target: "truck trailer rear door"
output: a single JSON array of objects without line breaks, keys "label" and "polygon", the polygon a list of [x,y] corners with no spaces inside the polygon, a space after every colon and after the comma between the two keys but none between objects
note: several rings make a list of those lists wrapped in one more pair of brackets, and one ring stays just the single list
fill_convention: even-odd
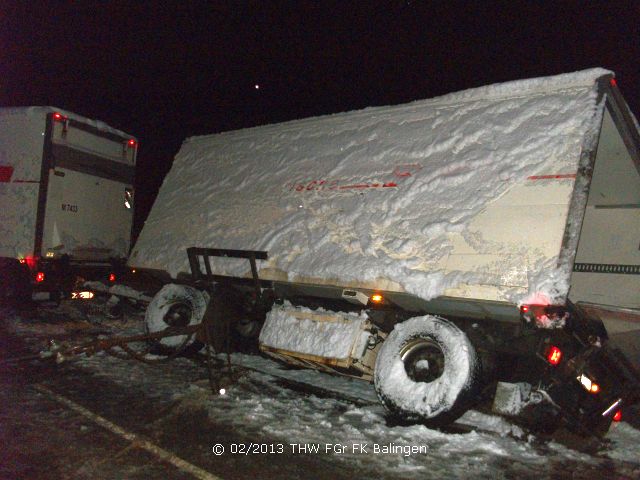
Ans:
[{"label": "truck trailer rear door", "polygon": [[88,123],[67,117],[59,113],[48,113],[43,171],[46,182],[40,187],[46,190],[46,195],[42,195],[39,216],[41,231],[40,239],[36,238],[36,251],[43,257],[55,257],[65,254],[78,261],[103,261],[113,258],[126,258],[129,250],[133,213],[133,186],[137,144],[136,139],[118,134],[95,123]]}]

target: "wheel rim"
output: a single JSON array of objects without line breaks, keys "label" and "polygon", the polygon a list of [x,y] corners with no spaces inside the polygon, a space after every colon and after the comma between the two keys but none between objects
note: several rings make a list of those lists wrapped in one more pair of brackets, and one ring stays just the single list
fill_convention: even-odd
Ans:
[{"label": "wheel rim", "polygon": [[438,343],[428,338],[421,338],[413,340],[405,345],[400,352],[400,357],[403,362],[405,370],[409,378],[413,381],[427,383],[432,382],[438,378],[444,373],[445,359],[444,353]]},{"label": "wheel rim", "polygon": [[189,325],[190,323],[193,312],[190,306],[184,303],[177,303],[172,305],[171,305],[169,309],[164,316],[163,319],[166,324],[171,327],[184,327]]}]

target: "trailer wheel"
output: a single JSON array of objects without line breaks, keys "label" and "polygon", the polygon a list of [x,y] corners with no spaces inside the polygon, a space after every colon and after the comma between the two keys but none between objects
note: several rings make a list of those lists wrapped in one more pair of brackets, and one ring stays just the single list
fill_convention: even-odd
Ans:
[{"label": "trailer wheel", "polygon": [[[206,309],[208,300],[203,293],[198,290],[188,286],[173,284],[167,284],[154,296],[145,313],[145,332],[150,333],[160,332],[170,327],[179,327],[198,324],[202,319]],[[164,351],[174,353],[187,350],[199,351],[203,345],[195,340],[195,334],[189,335],[177,335],[169,337],[164,337],[153,343],[160,346]]]},{"label": "trailer wheel", "polygon": [[416,317],[396,325],[383,344],[376,360],[374,375],[375,388],[380,400],[391,413],[408,420],[419,420],[430,426],[441,426],[452,422],[466,411],[476,390],[479,364],[476,352],[465,333],[452,323],[442,318],[428,315],[421,317]]}]

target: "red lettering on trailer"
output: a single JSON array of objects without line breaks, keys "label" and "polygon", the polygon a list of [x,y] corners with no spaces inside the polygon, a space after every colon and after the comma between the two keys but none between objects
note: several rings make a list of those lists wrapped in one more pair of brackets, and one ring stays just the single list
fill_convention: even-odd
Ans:
[{"label": "red lettering on trailer", "polygon": [[574,179],[576,178],[576,174],[554,174],[550,175],[538,175],[530,176],[526,179],[531,180],[537,180],[558,179]]},{"label": "red lettering on trailer", "polygon": [[[284,186],[290,191],[298,191],[296,192],[311,191],[340,190],[362,190],[374,188],[398,188],[398,184],[394,181],[386,181],[382,182],[378,181],[370,183],[369,182],[341,185],[344,180],[314,180],[297,183],[288,183]],[[410,165],[402,165],[396,168],[392,173],[393,177],[404,179],[410,177],[423,167],[415,163]]]},{"label": "red lettering on trailer", "polygon": [[7,183],[11,181],[11,178],[13,174],[14,169],[13,166],[9,165],[0,165],[0,183]]},{"label": "red lettering on trailer", "polygon": [[350,185],[340,186],[339,189],[365,189],[370,187],[370,185],[368,184],[357,184],[353,185]]},{"label": "red lettering on trailer", "polygon": [[406,164],[404,165],[399,165],[394,171],[394,175],[400,178],[409,177],[413,175],[413,173],[417,173],[418,171],[422,169],[422,165],[418,164]]}]

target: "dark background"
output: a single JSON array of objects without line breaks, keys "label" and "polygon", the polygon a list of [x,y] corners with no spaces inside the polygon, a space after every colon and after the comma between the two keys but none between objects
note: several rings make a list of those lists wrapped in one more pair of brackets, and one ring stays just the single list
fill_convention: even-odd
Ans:
[{"label": "dark background", "polygon": [[601,65],[616,72],[620,89],[636,115],[640,113],[640,1],[469,1],[326,1],[94,2],[0,2],[0,106],[52,105],[105,122],[139,138],[136,225],[140,228],[176,152],[185,137],[373,106],[406,102],[491,83],[568,72]]}]

